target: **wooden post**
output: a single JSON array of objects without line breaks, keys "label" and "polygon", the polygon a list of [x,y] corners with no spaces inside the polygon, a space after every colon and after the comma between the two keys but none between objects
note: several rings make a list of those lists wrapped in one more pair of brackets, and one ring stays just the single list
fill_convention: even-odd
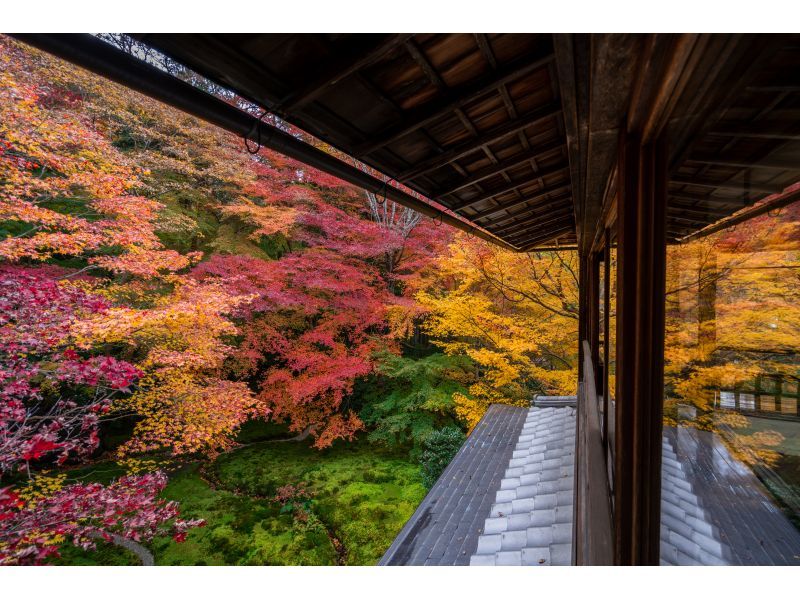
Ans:
[{"label": "wooden post", "polygon": [[615,488],[615,564],[659,565],[664,335],[664,317],[666,258],[665,215],[666,203],[666,154],[663,140],[642,145],[636,135],[624,134],[620,141],[618,180],[617,245],[618,270],[617,283],[617,341]]},{"label": "wooden post", "polygon": [[610,368],[610,295],[611,287],[610,283],[611,267],[611,237],[607,228],[604,235],[604,278],[603,280],[604,288],[603,349],[603,388],[602,392],[603,396],[603,441],[604,455],[608,457],[609,453],[608,449],[609,437],[608,428],[609,424],[610,392],[609,384]]}]

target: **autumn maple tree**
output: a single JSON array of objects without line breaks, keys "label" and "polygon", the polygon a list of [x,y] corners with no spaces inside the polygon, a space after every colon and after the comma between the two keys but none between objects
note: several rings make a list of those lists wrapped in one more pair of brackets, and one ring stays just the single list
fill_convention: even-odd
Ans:
[{"label": "autumn maple tree", "polygon": [[[733,449],[745,462],[775,464],[780,457],[774,449],[785,440],[782,434],[770,429],[751,432],[748,418],[735,411],[716,408],[720,391],[734,392],[749,387],[756,393],[754,382],[763,376],[791,380],[797,377],[797,366],[790,357],[800,351],[800,314],[795,299],[800,289],[800,280],[797,275],[800,207],[794,204],[777,212],[763,215],[717,233],[670,248],[667,281],[667,328],[665,352],[667,396],[665,402],[665,423],[674,425],[678,422],[711,430],[721,430],[731,438]],[[695,412],[690,421],[684,421],[679,412],[682,406],[690,406]]]},{"label": "autumn maple tree", "polygon": [[437,263],[438,275],[428,287],[420,290],[415,297],[429,313],[425,327],[447,354],[465,354],[476,363],[479,375],[470,387],[471,396],[460,395],[456,397],[457,414],[471,427],[475,425],[490,402],[507,402],[528,404],[533,394],[574,394],[577,375],[577,263],[573,254],[553,252],[516,254],[460,233]]},{"label": "autumn maple tree", "polygon": [[109,310],[109,302],[73,284],[60,282],[55,277],[59,269],[4,267],[0,271],[0,457],[0,480],[8,474],[23,473],[30,478],[26,487],[0,486],[0,564],[36,563],[58,554],[58,547],[64,540],[84,548],[93,548],[98,539],[109,541],[115,534],[138,541],[171,532],[181,541],[187,529],[203,522],[178,520],[178,505],[157,498],[166,478],[159,473],[123,477],[110,485],[65,483],[65,476],[49,477],[36,469],[43,463],[59,464],[89,456],[98,447],[100,418],[111,409],[116,396],[129,393],[142,372],[129,363],[104,355],[93,355],[90,347],[78,348],[74,342],[74,327],[83,319]]}]

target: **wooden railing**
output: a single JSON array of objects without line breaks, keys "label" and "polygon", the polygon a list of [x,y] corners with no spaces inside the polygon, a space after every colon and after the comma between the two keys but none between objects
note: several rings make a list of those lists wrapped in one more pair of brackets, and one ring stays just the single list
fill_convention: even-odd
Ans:
[{"label": "wooden railing", "polygon": [[614,559],[610,488],[602,439],[601,422],[595,373],[591,358],[591,351],[588,342],[583,341],[583,374],[578,397],[576,448],[575,544],[574,553],[575,563],[579,565],[612,565]]}]

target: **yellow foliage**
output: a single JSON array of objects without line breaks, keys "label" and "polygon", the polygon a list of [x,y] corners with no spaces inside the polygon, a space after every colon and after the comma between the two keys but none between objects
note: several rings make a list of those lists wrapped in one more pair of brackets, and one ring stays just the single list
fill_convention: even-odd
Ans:
[{"label": "yellow foliage", "polygon": [[467,355],[478,365],[479,379],[470,388],[471,399],[462,395],[454,398],[459,418],[472,428],[491,402],[528,404],[534,394],[575,394],[577,382],[577,264],[575,256],[569,253],[546,252],[526,254],[517,254],[503,250],[460,233],[435,264],[438,276],[429,278],[425,287],[418,291],[416,298],[426,311],[424,329],[446,353]]},{"label": "yellow foliage", "polygon": [[40,500],[48,497],[54,494],[63,488],[66,480],[66,474],[63,473],[51,475],[46,471],[42,471],[33,475],[28,481],[26,485],[22,486],[18,489],[18,497],[25,503],[27,507],[34,507]]},{"label": "yellow foliage", "polygon": [[[151,308],[114,307],[76,325],[76,336],[79,346],[109,343],[126,345],[145,355],[137,365],[146,372],[134,394],[117,399],[113,408],[118,412],[132,412],[143,417],[135,425],[133,438],[119,449],[120,456],[168,447],[175,454],[198,452],[215,453],[230,446],[232,433],[254,413],[255,401],[252,393],[245,383],[221,379],[223,362],[231,350],[225,339],[236,334],[238,328],[225,316],[250,297],[233,294],[214,281],[201,282],[183,277],[170,278],[174,286],[173,292],[156,299]],[[122,292],[129,301],[138,292],[146,293],[149,288],[135,285]]]}]

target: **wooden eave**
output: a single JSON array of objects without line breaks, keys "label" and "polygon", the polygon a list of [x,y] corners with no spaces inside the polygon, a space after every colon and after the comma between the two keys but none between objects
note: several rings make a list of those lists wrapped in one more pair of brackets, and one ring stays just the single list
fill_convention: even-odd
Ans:
[{"label": "wooden eave", "polygon": [[[170,57],[457,214],[519,250],[548,246],[577,246],[587,252],[603,234],[600,225],[613,210],[617,146],[621,131],[640,136],[643,142],[666,136],[669,150],[668,241],[677,241],[800,180],[800,35],[669,34],[142,34],[133,35]],[[19,37],[46,48],[44,33]],[[61,48],[79,36],[55,35]]]}]

